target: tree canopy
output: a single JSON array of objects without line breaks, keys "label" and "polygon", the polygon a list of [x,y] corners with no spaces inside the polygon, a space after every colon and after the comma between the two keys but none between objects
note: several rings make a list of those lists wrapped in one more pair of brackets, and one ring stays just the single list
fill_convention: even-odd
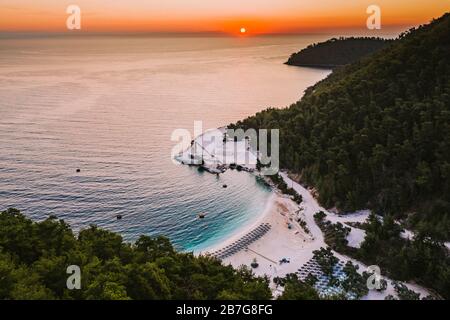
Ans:
[{"label": "tree canopy", "polygon": [[[236,270],[229,266],[222,265],[220,261],[206,256],[194,256],[193,254],[176,252],[167,238],[142,236],[133,244],[124,242],[121,236],[94,226],[82,231],[76,236],[64,221],[51,217],[41,222],[32,222],[17,210],[9,209],[0,213],[0,299],[126,299],[270,299],[272,296],[267,278],[257,277],[248,269],[244,267]],[[78,265],[81,271],[81,290],[68,290],[66,282],[70,274],[66,273],[68,265]]]}]

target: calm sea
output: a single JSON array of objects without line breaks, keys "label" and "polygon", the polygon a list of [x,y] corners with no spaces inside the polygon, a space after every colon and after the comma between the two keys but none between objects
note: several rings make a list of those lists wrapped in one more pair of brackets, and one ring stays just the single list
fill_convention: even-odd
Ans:
[{"label": "calm sea", "polygon": [[[327,75],[328,71],[282,65],[290,54],[313,42],[324,40],[328,36],[301,36],[245,38],[199,37],[124,37],[93,37],[0,39],[0,210],[14,206],[36,221],[54,215],[67,221],[76,231],[93,224],[121,233],[126,240],[133,241],[140,235],[167,235],[180,250],[198,250],[219,242],[244,225],[253,221],[264,209],[271,191],[250,174],[230,171],[218,177],[186,166],[176,166],[171,162],[172,131],[178,128],[193,130],[194,120],[202,120],[205,129],[224,126],[268,107],[285,107],[299,99],[305,89]],[[198,213],[206,213],[206,220],[197,219]],[[122,220],[115,219],[118,214],[123,216]]]}]

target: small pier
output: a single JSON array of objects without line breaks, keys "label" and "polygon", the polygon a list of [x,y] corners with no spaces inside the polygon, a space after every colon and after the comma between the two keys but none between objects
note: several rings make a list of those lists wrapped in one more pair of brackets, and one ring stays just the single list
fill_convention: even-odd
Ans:
[{"label": "small pier", "polygon": [[212,174],[220,174],[229,169],[235,169],[239,171],[253,172],[256,169],[257,159],[256,153],[250,147],[250,142],[248,138],[236,141],[227,137],[226,128],[222,128],[207,131],[190,142],[190,147],[178,154],[174,159],[186,165],[196,166]]}]

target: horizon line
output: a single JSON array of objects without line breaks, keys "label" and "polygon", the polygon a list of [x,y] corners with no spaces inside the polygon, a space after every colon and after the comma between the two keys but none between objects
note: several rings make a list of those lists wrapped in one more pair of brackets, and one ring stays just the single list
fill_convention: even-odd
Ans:
[{"label": "horizon line", "polygon": [[[351,32],[362,32],[373,33],[373,37],[377,37],[385,32],[390,33],[400,33],[419,25],[390,25],[378,30],[369,30],[363,27],[351,27],[325,28],[316,30],[312,30],[285,32],[275,32],[257,33],[241,35],[237,35],[229,32],[217,30],[205,31],[150,31],[144,30],[128,31],[96,31],[74,30],[0,30],[0,38],[4,38],[10,36],[46,36],[51,37],[66,36],[70,37],[83,36],[152,36],[156,37],[173,36],[206,36],[229,37],[241,37],[246,38],[272,36],[289,36],[312,35],[329,35],[342,32],[346,33]],[[372,37],[370,34],[366,36]]]}]

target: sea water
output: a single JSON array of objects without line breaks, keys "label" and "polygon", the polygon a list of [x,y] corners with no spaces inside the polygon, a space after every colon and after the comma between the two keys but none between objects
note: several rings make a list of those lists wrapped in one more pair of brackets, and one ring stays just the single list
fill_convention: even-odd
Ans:
[{"label": "sea water", "polygon": [[[142,36],[83,36],[75,37],[33,36],[0,38],[0,211],[12,206],[19,209],[27,216],[38,221],[53,215],[66,221],[77,231],[93,224],[119,233],[128,241],[134,241],[141,235],[163,235],[169,237],[177,248],[183,250],[198,250],[218,243],[246,224],[251,223],[263,212],[269,198],[270,189],[249,173],[229,171],[218,177],[192,167],[175,165],[170,157],[175,142],[171,140],[172,131],[181,128],[193,131],[194,121],[203,121],[204,129],[219,127],[244,118],[268,107],[285,107],[299,99],[305,89],[326,76],[330,71],[287,66],[283,64],[290,54],[313,42],[324,40],[328,36],[302,36],[241,38],[193,36],[162,37]],[[200,213],[205,214],[205,219],[197,219]]]}]

